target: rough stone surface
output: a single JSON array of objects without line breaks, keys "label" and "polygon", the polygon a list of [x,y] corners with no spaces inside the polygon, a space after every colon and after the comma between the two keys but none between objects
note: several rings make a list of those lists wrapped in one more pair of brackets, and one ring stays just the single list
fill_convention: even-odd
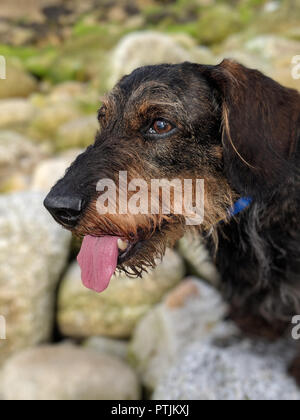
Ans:
[{"label": "rough stone surface", "polygon": [[113,53],[111,61],[111,67],[112,69],[109,84],[111,88],[122,76],[130,73],[137,68],[146,65],[165,63],[179,63],[185,61],[189,61],[191,57],[188,52],[169,36],[156,32],[146,31],[144,32],[137,32],[130,34],[123,38],[117,46]]},{"label": "rough stone surface", "polygon": [[285,86],[300,90],[300,80],[292,77],[292,68],[293,64],[292,61],[293,57],[299,56],[300,46],[300,41],[290,40],[279,36],[269,35],[261,35],[249,40],[245,45],[245,49],[255,53],[262,58],[270,60],[271,65],[268,74],[272,78]]},{"label": "rough stone surface", "polygon": [[17,61],[10,59],[6,59],[6,80],[0,80],[0,99],[5,98],[22,97],[26,97],[36,90],[38,85],[36,81],[32,76],[22,69],[22,67]]},{"label": "rough stone surface", "polygon": [[47,346],[24,351],[11,358],[5,365],[2,376],[4,400],[133,400],[140,398],[140,389],[136,375],[130,367],[116,357],[102,354],[68,345]]},{"label": "rough stone surface", "polygon": [[127,359],[128,349],[128,341],[109,338],[107,337],[102,337],[91,337],[84,341],[83,346],[86,348],[102,353],[115,356],[122,359]]},{"label": "rough stone surface", "polygon": [[72,149],[62,154],[46,160],[44,160],[39,164],[37,166],[33,174],[31,185],[31,190],[38,190],[48,192],[54,185],[59,179],[63,177],[67,169],[76,158],[82,151],[81,149]]},{"label": "rough stone surface", "polygon": [[224,316],[226,312],[226,307],[217,291],[202,281],[194,278],[188,278],[169,294],[164,300],[164,302],[157,306],[148,313],[137,326],[130,346],[129,355],[130,360],[141,376],[144,384],[149,390],[153,390],[164,373],[166,373],[177,359],[179,355],[188,344],[195,341],[204,340],[205,338],[214,334],[214,330],[218,328],[218,324]]},{"label": "rough stone surface", "polygon": [[[46,156],[46,150],[44,150],[25,137],[15,132],[9,131],[0,131],[0,190],[3,190],[11,180],[11,176],[22,175],[29,175],[35,166],[42,157]],[[24,188],[26,185],[24,182]]]},{"label": "rough stone surface", "polygon": [[68,100],[66,101],[56,102],[46,106],[38,111],[30,124],[29,133],[35,138],[43,140],[44,139],[48,139],[54,141],[59,127],[68,121],[81,117],[79,111],[76,105]]},{"label": "rough stone surface", "polygon": [[207,249],[199,236],[194,236],[187,234],[178,241],[178,250],[181,256],[184,258],[188,265],[191,272],[197,277],[202,278],[208,281],[213,285],[216,286],[219,284],[219,275],[217,270],[210,257]]},{"label": "rough stone surface", "polygon": [[0,340],[0,363],[10,354],[20,349],[31,346],[49,339],[52,331],[54,311],[54,292],[63,268],[64,268],[69,250],[70,235],[54,222],[43,207],[42,202],[42,195],[37,193],[16,193],[9,195],[1,195],[0,200],[0,314],[6,318],[7,330],[7,340]]},{"label": "rough stone surface", "polygon": [[81,282],[81,276],[79,267],[76,263],[71,267],[63,281],[59,292],[58,305],[58,320],[61,331],[67,336],[76,337],[86,337],[100,335],[123,338],[130,336],[137,322],[154,304],[158,303],[167,292],[178,284],[184,275],[184,265],[182,259],[173,251],[169,250],[163,261],[155,270],[144,275],[142,279],[129,278],[123,273],[116,274],[112,279],[107,290],[101,294],[97,294],[85,288]]},{"label": "rough stone surface", "polygon": [[96,115],[91,115],[70,121],[64,124],[59,128],[57,136],[56,143],[58,149],[65,149],[75,147],[86,147],[94,142],[96,133],[99,128],[99,124],[97,120]]},{"label": "rough stone surface", "polygon": [[183,353],[159,384],[153,396],[153,400],[290,400],[300,400],[300,391],[292,378],[287,375],[286,371],[287,363],[291,357],[291,343],[280,342],[275,344],[259,343],[253,343],[247,340],[243,340],[225,347],[213,342],[195,343],[186,348]]},{"label": "rough stone surface", "polygon": [[30,102],[24,99],[20,98],[11,98],[7,99],[0,99],[0,128],[13,128],[26,125],[34,116],[35,108]]}]

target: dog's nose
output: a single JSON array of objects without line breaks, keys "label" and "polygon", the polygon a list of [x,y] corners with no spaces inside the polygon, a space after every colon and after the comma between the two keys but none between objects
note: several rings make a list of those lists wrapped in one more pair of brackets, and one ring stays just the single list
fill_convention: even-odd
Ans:
[{"label": "dog's nose", "polygon": [[84,200],[78,197],[72,197],[51,195],[51,193],[45,198],[44,205],[56,221],[67,227],[75,227],[79,220],[85,207],[85,203]]}]

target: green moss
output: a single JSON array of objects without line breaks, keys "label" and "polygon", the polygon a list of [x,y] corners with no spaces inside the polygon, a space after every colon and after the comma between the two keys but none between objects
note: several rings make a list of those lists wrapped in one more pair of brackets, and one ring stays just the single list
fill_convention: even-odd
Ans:
[{"label": "green moss", "polygon": [[166,27],[163,27],[164,31],[168,33],[174,34],[175,33],[184,33],[189,35],[194,38],[197,38],[198,30],[198,26],[196,22],[190,22],[192,23],[180,24],[174,24],[166,25]]},{"label": "green moss", "polygon": [[39,53],[28,57],[24,62],[26,68],[30,72],[37,77],[41,79],[52,79],[49,77],[49,70],[53,65],[59,53],[58,50],[52,47],[42,49]]},{"label": "green moss", "polygon": [[202,43],[208,45],[216,44],[220,43],[225,40],[228,36],[236,32],[239,32],[243,27],[238,11],[228,5],[221,4],[212,8],[206,8],[201,15],[198,23],[197,32],[197,39]]},{"label": "green moss", "polygon": [[6,57],[16,57],[20,59],[23,62],[32,57],[36,56],[39,52],[37,48],[24,46],[20,47],[0,44],[0,55],[2,55]]},{"label": "green moss", "polygon": [[126,359],[130,366],[135,369],[138,369],[140,365],[140,362],[137,356],[131,347],[129,345],[128,354],[127,352],[127,357]]}]

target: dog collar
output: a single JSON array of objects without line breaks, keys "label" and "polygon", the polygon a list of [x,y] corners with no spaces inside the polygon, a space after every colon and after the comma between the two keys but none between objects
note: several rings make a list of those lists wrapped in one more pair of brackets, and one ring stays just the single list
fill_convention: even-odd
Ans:
[{"label": "dog collar", "polygon": [[239,199],[228,212],[230,217],[233,217],[237,215],[250,206],[250,205],[253,201],[253,198],[249,197],[244,197],[240,199]]}]

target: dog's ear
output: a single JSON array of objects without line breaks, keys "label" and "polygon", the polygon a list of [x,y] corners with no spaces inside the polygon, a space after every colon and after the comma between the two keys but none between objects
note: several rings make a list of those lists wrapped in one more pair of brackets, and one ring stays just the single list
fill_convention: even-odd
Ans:
[{"label": "dog's ear", "polygon": [[297,135],[299,128],[300,102],[300,96],[298,92],[284,87],[255,70],[251,70],[235,62],[225,59],[219,66],[200,66],[202,74],[210,84],[215,91],[222,109],[223,127],[223,147],[225,171],[233,187],[242,194],[248,194],[254,196],[270,192],[275,186],[284,181],[289,175],[294,152],[296,147]]}]

